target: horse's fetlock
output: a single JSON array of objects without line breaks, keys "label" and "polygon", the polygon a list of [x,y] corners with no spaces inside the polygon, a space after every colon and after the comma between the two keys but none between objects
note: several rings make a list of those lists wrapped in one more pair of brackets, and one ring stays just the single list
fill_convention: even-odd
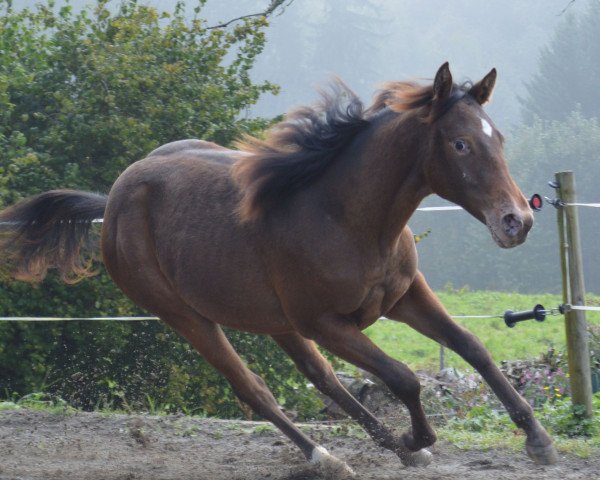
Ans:
[{"label": "horse's fetlock", "polygon": [[530,405],[524,402],[524,404],[517,409],[509,412],[510,417],[517,426],[524,429],[526,432],[536,427],[537,421],[533,414],[533,410]]},{"label": "horse's fetlock", "polygon": [[398,450],[403,444],[401,440],[394,436],[389,432],[385,432],[384,434],[380,434],[372,438],[378,446],[385,449],[389,450],[394,451]]},{"label": "horse's fetlock", "polygon": [[434,431],[430,429],[428,432],[420,437],[420,441],[416,442],[419,447],[419,448],[423,448],[431,446],[436,443],[437,439],[437,435]]}]

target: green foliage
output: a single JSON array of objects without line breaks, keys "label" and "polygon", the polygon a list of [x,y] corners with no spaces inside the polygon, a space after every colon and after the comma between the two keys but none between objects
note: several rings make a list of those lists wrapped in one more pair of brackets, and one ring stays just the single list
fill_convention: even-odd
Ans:
[{"label": "green foliage", "polygon": [[456,427],[460,426],[461,429],[476,432],[483,432],[489,430],[494,430],[514,428],[512,421],[506,413],[502,413],[492,409],[486,405],[479,405],[470,409],[466,415],[462,418],[458,417],[452,421]]},{"label": "green foliage", "polygon": [[[494,449],[503,448],[519,451],[523,449],[525,437],[522,431],[516,428],[506,413],[494,411],[486,405],[475,408],[468,416],[454,418],[437,431],[439,436],[460,448],[467,449]],[[574,454],[583,458],[594,458],[600,451],[600,406],[597,395],[594,400],[595,416],[590,419],[582,419],[573,414],[573,410],[570,404],[570,399],[566,398],[557,404],[547,404],[542,411],[536,413],[536,415],[553,436],[554,443],[559,452]]]},{"label": "green foliage", "polygon": [[[157,321],[127,322],[99,321],[22,324],[10,322],[0,322],[3,349],[0,353],[1,377],[0,388],[6,398],[15,400],[30,392],[42,391],[50,395],[64,399],[71,406],[86,410],[108,409],[112,410],[178,412],[197,415],[210,415],[231,418],[241,417],[240,407],[227,381],[169,328]],[[307,386],[307,382],[272,340],[265,337],[229,331],[228,335],[239,352],[253,370],[264,378],[278,400],[286,409],[298,411],[302,418],[310,418],[318,414],[323,405]]]},{"label": "green foliage", "polygon": [[63,399],[58,396],[40,392],[34,392],[24,396],[16,401],[4,401],[0,402],[0,411],[7,410],[15,410],[23,408],[48,411],[50,412],[63,414],[74,413],[78,411],[72,407]]},{"label": "green foliage", "polygon": [[511,378],[516,389],[534,407],[539,407],[548,403],[558,402],[566,395],[570,395],[570,389],[568,369],[565,353],[557,351],[552,345],[546,353],[542,355],[539,361],[513,362],[505,362],[504,367],[505,374]]},{"label": "green foliage", "polygon": [[114,14],[105,0],[76,14],[68,4],[56,12],[53,1],[47,6],[39,4],[35,10],[13,10],[7,0],[3,0],[0,33],[0,176],[4,203],[52,187],[76,187],[106,191],[123,169],[159,145],[182,138],[201,138],[227,145],[242,132],[253,132],[264,127],[265,121],[240,118],[246,108],[254,103],[262,92],[276,92],[276,87],[267,82],[255,86],[250,79],[250,69],[264,45],[264,18],[249,19],[230,29],[208,29],[200,17],[185,22],[183,3],[178,3],[173,13],[161,12],[132,0],[124,1]]},{"label": "green foliage", "polygon": [[274,427],[270,424],[262,424],[264,425],[259,425],[255,427],[254,426],[253,433],[254,433],[258,435],[267,435],[272,433],[276,431]]},{"label": "green foliage", "polygon": [[[185,5],[179,1],[171,12],[162,12],[133,0],[123,0],[117,8],[103,0],[76,12],[68,3],[59,9],[54,2],[40,3],[33,9],[13,9],[9,0],[0,1],[0,208],[35,192],[62,187],[107,191],[122,170],[157,146],[181,138],[200,138],[228,145],[242,133],[259,133],[270,121],[246,118],[245,111],[264,93],[277,93],[277,87],[268,82],[257,84],[250,79],[250,70],[264,46],[265,17],[252,17],[226,28],[208,29],[201,15],[204,2],[200,1],[190,22],[184,18]],[[159,322],[93,322],[29,323],[0,322],[0,391],[3,397],[15,400],[33,392],[48,392],[79,408],[157,409],[233,417],[241,414],[230,385],[185,342]],[[0,316],[125,316],[145,313],[126,300],[99,265],[101,275],[74,286],[65,286],[53,273],[39,286],[13,282],[0,272]],[[320,405],[286,356],[268,339],[229,331],[232,342],[256,372],[263,375],[284,407],[315,414]]]},{"label": "green foliage", "polygon": [[590,0],[586,13],[577,16],[569,14],[557,29],[549,45],[541,50],[538,72],[526,86],[527,92],[526,98],[521,100],[524,117],[529,124],[537,117],[547,120],[563,120],[573,111],[578,110],[586,117],[600,117],[600,96],[598,92],[597,80],[600,76],[600,44],[597,40],[600,36],[600,3]]},{"label": "green foliage", "polygon": [[585,437],[600,437],[600,393],[595,393],[592,404],[594,413],[590,419],[583,416],[586,407],[579,405],[572,405],[570,398],[564,398],[552,403],[546,403],[543,408],[541,414],[541,420],[554,434],[563,436],[572,437],[582,436]]},{"label": "green foliage", "polygon": [[[539,191],[540,183],[547,180],[553,180],[555,172],[573,170],[575,175],[578,202],[591,203],[600,201],[596,179],[600,176],[600,123],[598,118],[586,118],[580,111],[574,111],[568,115],[564,121],[548,121],[536,120],[532,125],[522,127],[513,138],[508,149],[508,155],[513,165],[518,166],[519,175],[517,179],[521,187],[528,192]],[[560,272],[558,259],[558,238],[555,211],[548,205],[542,213],[536,215],[536,224],[526,245],[515,253],[516,279],[519,283],[535,285],[543,291],[559,290],[560,282]],[[579,212],[582,253],[584,260],[584,273],[586,284],[591,291],[598,292],[600,288],[600,271],[592,260],[600,255],[600,245],[597,241],[598,210],[589,208],[580,208]],[[550,197],[555,197],[555,192],[547,191]],[[557,286],[552,287],[551,282]]]},{"label": "green foliage", "polygon": [[[485,404],[481,404],[469,410],[467,414],[453,418],[439,430],[440,437],[449,441],[460,448],[472,449],[507,448],[515,450],[522,450],[525,437],[524,433],[516,427],[505,411],[498,411]],[[587,458],[598,453],[600,446],[600,394],[596,394],[593,401],[594,409],[594,415],[590,418],[583,418],[577,408],[572,406],[570,398],[564,398],[554,403],[547,403],[541,410],[536,412],[536,416],[549,431],[554,438],[555,444],[559,451],[573,453],[579,456]]]}]

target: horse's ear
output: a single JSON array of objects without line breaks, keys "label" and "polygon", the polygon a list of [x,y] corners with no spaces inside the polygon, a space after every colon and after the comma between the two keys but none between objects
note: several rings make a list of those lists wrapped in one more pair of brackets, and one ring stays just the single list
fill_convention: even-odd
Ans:
[{"label": "horse's ear", "polygon": [[442,101],[446,99],[450,96],[452,90],[453,82],[451,73],[449,68],[449,64],[450,63],[446,62],[439,68],[436,74],[433,85],[433,101],[435,102]]},{"label": "horse's ear", "polygon": [[482,105],[489,101],[491,97],[495,84],[497,75],[497,71],[494,67],[481,81],[477,83],[470,89],[469,94],[471,96],[481,105]]}]

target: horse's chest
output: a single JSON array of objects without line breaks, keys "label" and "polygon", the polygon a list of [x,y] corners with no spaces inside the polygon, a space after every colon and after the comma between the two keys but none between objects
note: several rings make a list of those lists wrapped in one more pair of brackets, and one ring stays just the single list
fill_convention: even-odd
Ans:
[{"label": "horse's chest", "polygon": [[396,268],[390,271],[387,271],[380,281],[374,283],[367,291],[360,306],[352,315],[361,328],[365,328],[373,323],[379,318],[385,315],[404,295],[409,288],[413,280],[415,270],[408,268]]},{"label": "horse's chest", "polygon": [[324,236],[319,240],[303,242],[299,234],[295,238],[297,242],[284,242],[276,249],[265,253],[268,263],[268,272],[287,317],[301,321],[316,318],[326,312],[347,317],[362,326],[373,322],[386,313],[407,291],[416,273],[416,254],[412,234],[408,231],[402,234],[393,248],[381,249],[379,245],[356,242],[351,236],[337,235]]},{"label": "horse's chest", "polygon": [[365,294],[359,307],[353,315],[361,327],[366,327],[388,312],[404,295],[411,285],[417,270],[417,262],[416,251],[407,244],[392,253],[387,257],[381,259],[379,263],[373,265],[371,272],[364,280],[366,288]]}]

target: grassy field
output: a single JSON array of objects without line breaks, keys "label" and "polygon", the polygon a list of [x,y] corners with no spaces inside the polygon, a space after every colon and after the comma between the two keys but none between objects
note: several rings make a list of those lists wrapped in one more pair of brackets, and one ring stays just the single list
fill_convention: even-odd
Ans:
[{"label": "grassy field", "polygon": [[[528,321],[519,323],[513,328],[506,327],[502,319],[456,319],[463,325],[479,337],[487,347],[496,361],[535,358],[552,346],[560,350],[565,349],[564,316],[547,316],[545,322]],[[501,315],[508,309],[515,311],[529,310],[539,303],[549,310],[558,306],[562,301],[561,296],[546,294],[526,295],[515,293],[461,290],[437,292],[449,312],[453,315]],[[365,331],[370,338],[391,356],[406,363],[413,369],[423,369],[435,371],[439,368],[439,345],[401,323],[385,320],[381,320]],[[463,371],[470,369],[464,361],[451,351],[446,350],[445,364]],[[600,312],[587,312],[588,322],[592,325],[600,326]],[[600,296],[588,295],[587,305],[600,305]]]}]

